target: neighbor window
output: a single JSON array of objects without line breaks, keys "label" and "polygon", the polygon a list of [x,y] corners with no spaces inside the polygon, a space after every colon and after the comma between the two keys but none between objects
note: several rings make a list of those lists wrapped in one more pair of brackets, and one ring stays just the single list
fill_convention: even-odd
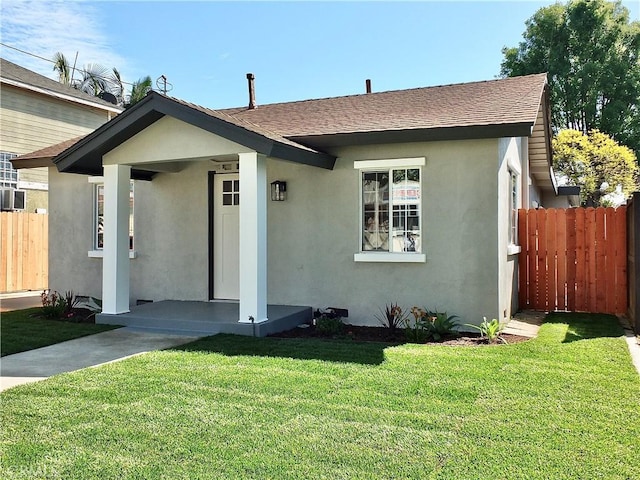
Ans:
[{"label": "neighbor window", "polygon": [[4,187],[17,188],[18,184],[18,170],[14,169],[12,165],[11,160],[17,156],[16,154],[4,152],[0,152],[0,187]]},{"label": "neighbor window", "polygon": [[[362,255],[356,255],[356,261],[402,261],[397,255],[375,257],[374,254],[420,254],[422,250],[421,175],[424,158],[420,159],[405,159],[355,162],[355,166],[360,170],[361,209],[360,214],[360,251]],[[409,261],[424,261],[422,257]]]},{"label": "neighbor window", "polygon": [[[104,246],[104,183],[95,183],[94,188],[94,250],[102,250]],[[129,246],[130,250],[134,250],[134,184],[131,180],[130,185],[129,206],[130,204],[129,225]]]}]

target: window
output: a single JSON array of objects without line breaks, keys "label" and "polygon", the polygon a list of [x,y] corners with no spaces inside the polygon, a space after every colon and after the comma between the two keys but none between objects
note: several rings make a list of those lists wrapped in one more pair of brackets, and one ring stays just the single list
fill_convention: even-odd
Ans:
[{"label": "window", "polygon": [[240,200],[239,185],[239,180],[223,180],[223,194],[222,198],[224,206],[235,206],[239,205]]},{"label": "window", "polygon": [[[94,250],[102,250],[104,246],[104,225],[103,221],[104,215],[104,183],[96,183],[94,186],[94,204],[95,208],[94,213]],[[129,227],[129,244],[130,250],[134,250],[134,184],[132,180],[130,183],[130,204]]]},{"label": "window", "polygon": [[509,169],[509,176],[510,180],[509,187],[510,210],[509,215],[509,245],[517,245],[518,238],[517,237],[517,226],[518,204],[518,174],[513,170]]},{"label": "window", "polygon": [[[424,158],[354,162],[355,167],[360,170],[361,207],[360,218],[360,253],[354,257],[356,261],[424,261],[424,255],[417,255],[422,253],[421,216],[421,168],[424,163]],[[415,254],[412,260],[408,254]]]},{"label": "window", "polygon": [[16,154],[4,152],[0,152],[0,187],[18,188],[18,171],[15,169],[13,167],[10,160],[16,157]]}]

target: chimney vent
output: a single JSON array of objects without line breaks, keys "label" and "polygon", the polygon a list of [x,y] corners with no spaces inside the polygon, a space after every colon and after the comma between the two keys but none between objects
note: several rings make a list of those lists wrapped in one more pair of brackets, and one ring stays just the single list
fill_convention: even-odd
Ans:
[{"label": "chimney vent", "polygon": [[367,94],[372,93],[371,85],[371,81],[370,79],[366,79],[366,92]]},{"label": "chimney vent", "polygon": [[256,109],[255,96],[254,82],[255,76],[251,73],[247,73],[246,77],[247,77],[248,82],[249,94],[249,102],[248,109]]}]

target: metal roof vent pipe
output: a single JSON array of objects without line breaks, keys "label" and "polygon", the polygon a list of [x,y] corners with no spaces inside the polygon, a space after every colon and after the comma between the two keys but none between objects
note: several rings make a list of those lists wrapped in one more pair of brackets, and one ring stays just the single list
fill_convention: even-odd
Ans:
[{"label": "metal roof vent pipe", "polygon": [[371,81],[370,79],[366,79],[366,92],[367,94],[372,93],[371,85]]},{"label": "metal roof vent pipe", "polygon": [[247,73],[246,77],[247,77],[248,82],[249,94],[249,102],[248,109],[254,109],[256,108],[255,97],[255,93],[254,82],[255,76],[251,73]]}]

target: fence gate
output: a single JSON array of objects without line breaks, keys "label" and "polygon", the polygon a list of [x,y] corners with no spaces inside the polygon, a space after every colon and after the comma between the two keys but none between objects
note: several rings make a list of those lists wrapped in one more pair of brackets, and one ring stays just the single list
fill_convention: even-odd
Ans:
[{"label": "fence gate", "polygon": [[518,218],[519,240],[522,250],[519,256],[519,308],[549,311],[560,310],[623,314],[627,312],[627,239],[626,206],[616,208],[588,208],[520,210]]},{"label": "fence gate", "polygon": [[0,217],[0,292],[12,292],[24,290],[41,290],[47,288],[48,282],[48,215],[42,214],[15,212],[1,212]]}]

